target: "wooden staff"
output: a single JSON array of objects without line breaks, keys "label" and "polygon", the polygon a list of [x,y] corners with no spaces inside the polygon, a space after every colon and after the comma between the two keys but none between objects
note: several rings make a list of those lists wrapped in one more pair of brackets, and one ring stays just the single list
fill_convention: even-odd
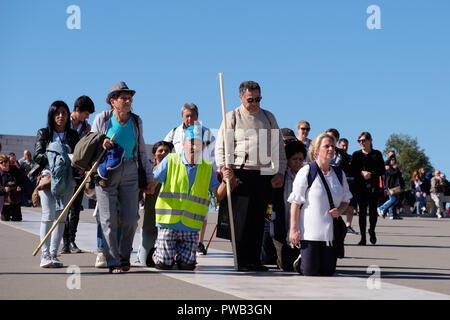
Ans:
[{"label": "wooden staff", "polygon": [[[229,221],[230,225],[232,246],[234,260],[234,264],[235,270],[238,270],[237,253],[236,248],[235,235],[233,214],[232,210],[231,191],[231,182],[227,178],[226,181],[227,197],[228,207]],[[223,121],[223,133],[222,131],[224,142],[225,166],[227,167],[230,165],[228,159],[228,155],[229,149],[228,151],[227,134],[227,126],[225,106],[224,92],[223,81],[223,74],[219,73],[220,84],[221,96],[222,109]]]},{"label": "wooden staff", "polygon": [[[32,255],[35,256],[39,251],[43,245],[47,240],[58,224],[62,219],[69,209],[81,191],[82,190],[91,174],[95,171],[101,160],[106,150],[104,149],[98,159],[91,168],[86,175],[86,176],[73,196],[51,228],[39,245],[35,250]],[[111,141],[115,138],[116,134],[115,134],[111,137]]]}]

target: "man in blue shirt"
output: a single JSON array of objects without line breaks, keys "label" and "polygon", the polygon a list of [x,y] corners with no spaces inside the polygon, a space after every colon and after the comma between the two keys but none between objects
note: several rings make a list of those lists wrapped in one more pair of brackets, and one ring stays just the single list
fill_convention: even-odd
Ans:
[{"label": "man in blue shirt", "polygon": [[[182,152],[170,155],[163,160],[154,172],[155,179],[163,184],[156,205],[156,225],[158,229],[158,236],[156,242],[156,248],[154,256],[155,267],[159,269],[171,269],[175,262],[178,264],[179,269],[194,270],[196,263],[196,254],[198,239],[198,233],[206,217],[209,201],[197,196],[201,194],[206,194],[209,190],[219,199],[223,199],[226,195],[225,179],[234,180],[232,169],[227,168],[224,172],[224,181],[221,183],[217,180],[214,165],[202,159],[202,152],[205,145],[203,141],[203,132],[200,126],[194,125],[187,128],[184,135]],[[197,171],[204,172],[204,170],[211,170],[207,175],[210,183],[205,185],[204,181],[197,181]],[[179,186],[187,176],[189,184],[187,192]],[[184,169],[179,169],[180,163],[176,161],[180,161]],[[196,183],[195,196],[193,189],[194,183]],[[202,208],[198,209],[199,203]]]}]

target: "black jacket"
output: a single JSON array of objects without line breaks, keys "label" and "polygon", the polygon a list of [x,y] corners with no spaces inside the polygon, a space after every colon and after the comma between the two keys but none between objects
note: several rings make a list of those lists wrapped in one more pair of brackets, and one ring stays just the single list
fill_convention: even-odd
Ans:
[{"label": "black jacket", "polygon": [[[377,150],[372,149],[370,153],[366,155],[361,150],[353,152],[350,172],[355,178],[355,189],[359,193],[370,192],[368,193],[378,192],[382,189],[379,186],[379,179],[385,172],[385,167],[383,158],[381,152]],[[366,171],[371,172],[372,176],[370,180],[364,180],[361,174],[362,171]]]},{"label": "black jacket", "polygon": [[392,168],[394,167],[389,166],[389,169],[386,171],[385,176],[384,186],[389,189],[399,186],[403,189],[405,188],[405,183],[402,177],[401,171],[397,168]]},{"label": "black jacket", "polygon": [[[38,169],[33,168],[29,174],[33,177],[37,177],[38,174],[47,166],[48,162],[46,151],[49,144],[52,140],[53,136],[53,131],[47,128],[43,128],[38,130],[36,140],[34,154],[34,161],[38,164]],[[79,140],[78,134],[74,129],[69,129],[67,132],[63,142],[68,145],[69,145],[73,152],[74,149]]]},{"label": "black jacket", "polygon": [[19,186],[23,189],[25,185],[25,176],[21,169],[18,169],[18,168],[14,166],[10,166],[10,168],[8,172],[2,171],[0,168],[0,196],[2,195],[6,195],[6,193],[4,190],[5,187],[8,186],[8,182],[15,182],[13,183],[15,186]]}]

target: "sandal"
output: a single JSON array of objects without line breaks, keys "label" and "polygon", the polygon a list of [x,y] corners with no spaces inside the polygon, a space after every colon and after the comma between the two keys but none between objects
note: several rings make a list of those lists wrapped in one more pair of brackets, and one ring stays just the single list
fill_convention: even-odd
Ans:
[{"label": "sandal", "polygon": [[122,268],[118,266],[112,266],[114,267],[109,267],[109,273],[112,274],[118,274],[122,273]]}]

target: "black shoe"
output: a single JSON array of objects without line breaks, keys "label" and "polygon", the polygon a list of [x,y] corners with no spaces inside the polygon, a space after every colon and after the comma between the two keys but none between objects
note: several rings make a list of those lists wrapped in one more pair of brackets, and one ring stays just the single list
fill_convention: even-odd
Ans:
[{"label": "black shoe", "polygon": [[251,271],[250,267],[248,266],[238,266],[238,267],[237,271],[242,272],[247,272]]},{"label": "black shoe", "polygon": [[63,242],[63,246],[60,253],[63,254],[70,254],[71,252],[70,247],[68,242]]},{"label": "black shoe", "polygon": [[146,266],[149,267],[155,267],[155,264],[153,259],[153,255],[155,251],[155,248],[152,248],[149,253],[146,260]]},{"label": "black shoe", "polygon": [[366,244],[366,239],[364,236],[362,239],[361,237],[360,243],[359,241],[358,246],[365,246]]},{"label": "black shoe", "polygon": [[269,271],[269,268],[263,265],[253,265],[249,266],[250,270],[260,272],[265,272]]},{"label": "black shoe", "polygon": [[125,262],[121,262],[120,267],[123,272],[128,272],[130,270],[131,266],[130,262],[128,261],[123,261]]},{"label": "black shoe", "polygon": [[199,243],[197,249],[197,255],[206,255],[207,253],[207,251],[204,245],[202,244],[204,243]]},{"label": "black shoe", "polygon": [[70,241],[70,245],[69,243],[71,253],[82,253],[82,250],[78,248],[76,244],[74,244],[76,243],[72,241],[71,243]]},{"label": "black shoe", "polygon": [[368,233],[369,231],[370,238],[370,242],[374,245],[376,244],[377,240],[376,236],[375,231],[373,231],[369,230]]}]

